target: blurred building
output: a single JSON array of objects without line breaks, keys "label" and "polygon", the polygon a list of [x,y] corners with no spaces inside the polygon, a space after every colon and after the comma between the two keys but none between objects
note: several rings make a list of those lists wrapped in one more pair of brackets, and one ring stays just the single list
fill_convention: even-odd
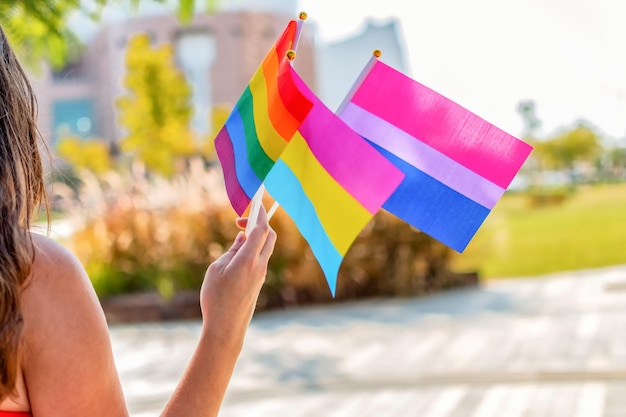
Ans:
[{"label": "blurred building", "polygon": [[[287,21],[297,15],[291,0],[277,0],[263,3],[264,9],[251,10],[249,2],[231,0],[222,2],[220,13],[209,15],[198,15],[190,25],[181,26],[173,15],[158,15],[126,20],[104,26],[88,41],[82,54],[59,72],[46,68],[34,83],[39,102],[41,131],[53,141],[68,134],[85,138],[96,137],[115,142],[123,135],[116,121],[115,99],[124,91],[122,82],[125,71],[125,57],[127,41],[136,33],[147,33],[155,45],[168,42],[174,45],[176,61],[192,85],[195,114],[192,125],[198,133],[211,132],[210,113],[213,106],[220,104],[234,105],[266,53],[283,30]],[[335,110],[349,90],[375,48],[383,51],[382,61],[408,74],[407,59],[399,22],[393,19],[383,22],[368,21],[360,32],[346,39],[326,44],[315,42],[315,25],[308,21],[300,39],[295,67],[304,80],[331,109]]]},{"label": "blurred building", "polygon": [[337,109],[366,64],[371,57],[374,50],[378,49],[382,51],[381,61],[410,76],[407,54],[399,20],[395,19],[383,21],[366,20],[362,29],[354,35],[339,41],[318,46],[316,65],[318,93],[327,106],[333,110]]},{"label": "blurred building", "polygon": [[[127,42],[136,33],[147,33],[155,45],[169,41],[174,47],[177,64],[185,73],[193,88],[193,99],[195,108],[194,127],[201,133],[209,132],[210,112],[212,106],[223,103],[234,104],[239,97],[265,55],[284,29],[287,21],[294,16],[270,12],[238,11],[233,5],[233,11],[226,11],[211,15],[198,15],[190,25],[181,26],[173,15],[163,15],[133,19],[104,27],[88,42],[83,53],[59,72],[46,68],[34,82],[40,110],[40,127],[43,133],[53,140],[62,135],[70,134],[82,137],[97,137],[113,141],[119,139],[121,132],[117,126],[114,101],[123,91],[124,62]],[[315,66],[313,60],[313,35],[309,32],[303,31],[298,47],[298,56],[295,65],[303,79],[312,89],[316,88]]]}]

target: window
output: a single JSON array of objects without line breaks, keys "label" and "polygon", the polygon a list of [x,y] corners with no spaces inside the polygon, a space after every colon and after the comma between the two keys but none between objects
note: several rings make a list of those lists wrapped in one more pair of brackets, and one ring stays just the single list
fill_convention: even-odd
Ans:
[{"label": "window", "polygon": [[210,74],[210,70],[216,58],[217,53],[215,37],[207,30],[203,31],[183,31],[179,35],[176,42],[176,57],[179,65],[185,74],[189,83],[191,84],[193,93],[192,99],[194,108],[194,116],[192,121],[192,125],[195,131],[201,134],[205,134],[210,132],[210,115],[212,100],[212,92]]},{"label": "window", "polygon": [[56,100],[53,104],[53,117],[54,139],[55,142],[65,136],[75,136],[86,139],[96,135],[94,104],[92,98],[81,98],[75,99]]}]

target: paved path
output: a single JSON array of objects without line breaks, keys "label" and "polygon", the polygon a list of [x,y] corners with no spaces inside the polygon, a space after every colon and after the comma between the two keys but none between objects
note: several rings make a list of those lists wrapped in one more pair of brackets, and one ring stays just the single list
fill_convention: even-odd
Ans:
[{"label": "paved path", "polygon": [[[625,266],[555,275],[543,278],[494,281],[478,289],[460,290],[424,298],[365,302],[258,315],[253,321],[220,416],[291,417],[413,416],[428,417],[572,417],[626,416],[626,270]],[[114,326],[111,331],[115,354],[132,416],[139,417],[156,416],[173,390],[198,338],[199,322],[133,326]]]}]

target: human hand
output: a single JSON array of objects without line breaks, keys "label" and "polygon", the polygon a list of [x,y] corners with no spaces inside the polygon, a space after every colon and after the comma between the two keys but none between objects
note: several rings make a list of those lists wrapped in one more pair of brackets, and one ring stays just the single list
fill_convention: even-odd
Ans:
[{"label": "human hand", "polygon": [[[250,321],[256,305],[260,291],[265,280],[268,262],[273,251],[276,239],[276,234],[269,225],[265,209],[261,208],[256,224],[247,237],[243,231],[239,233],[230,249],[210,265],[206,273],[201,290],[200,298],[203,320],[203,330],[227,344],[241,345],[248,325]],[[245,229],[248,219],[241,218],[236,220],[237,226]]]}]

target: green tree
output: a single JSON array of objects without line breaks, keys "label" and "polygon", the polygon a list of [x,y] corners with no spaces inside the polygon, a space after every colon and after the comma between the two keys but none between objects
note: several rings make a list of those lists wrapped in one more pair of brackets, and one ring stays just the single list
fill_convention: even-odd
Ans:
[{"label": "green tree", "polygon": [[607,150],[605,155],[603,167],[605,179],[616,180],[621,180],[626,179],[626,147],[618,147],[620,146]]},{"label": "green tree", "polygon": [[1,0],[0,5],[0,24],[6,32],[10,40],[23,60],[30,64],[34,63],[40,58],[46,59],[56,67],[62,66],[68,56],[70,50],[75,50],[78,43],[77,38],[65,25],[69,15],[76,10],[82,10],[79,0]]},{"label": "green tree", "polygon": [[[42,58],[48,60],[54,67],[61,67],[67,60],[71,51],[76,51],[79,45],[77,37],[66,25],[69,17],[72,13],[79,13],[97,21],[103,9],[108,4],[129,5],[137,9],[142,0],[93,0],[90,7],[86,6],[86,2],[79,0],[0,0],[0,24],[6,31],[13,44],[22,58],[31,64]],[[178,15],[181,22],[186,23],[192,19],[197,1],[203,0],[178,0]],[[205,11],[210,13],[214,12],[220,0],[204,0]],[[164,4],[167,0],[152,0]]]},{"label": "green tree", "polygon": [[626,168],[626,148],[622,147],[619,147],[612,149],[609,154],[610,160],[613,166],[619,167],[622,168]]},{"label": "green tree", "polygon": [[191,99],[191,87],[184,76],[175,64],[171,45],[165,44],[153,49],[147,34],[135,35],[130,41],[126,57],[126,65],[127,71],[123,82],[128,91],[115,102],[120,114],[120,124],[127,132],[120,142],[121,150],[135,156],[144,163],[147,169],[165,176],[171,176],[174,172],[177,159],[192,154],[195,150],[194,137],[190,127],[193,110]]},{"label": "green tree", "polygon": [[576,162],[593,162],[602,149],[599,136],[594,130],[584,124],[580,123],[574,128],[556,136],[546,141],[535,143],[537,153],[543,161],[546,167],[554,169],[573,169]]}]

